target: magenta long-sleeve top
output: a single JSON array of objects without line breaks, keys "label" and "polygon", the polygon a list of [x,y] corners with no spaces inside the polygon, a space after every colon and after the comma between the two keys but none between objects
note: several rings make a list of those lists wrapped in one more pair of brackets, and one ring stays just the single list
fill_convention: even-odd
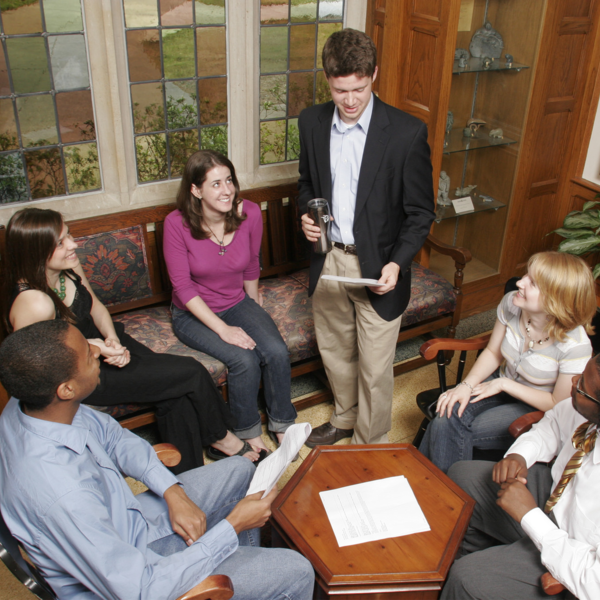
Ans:
[{"label": "magenta long-sleeve top", "polygon": [[262,234],[262,220],[260,207],[249,200],[243,200],[243,211],[247,216],[235,233],[232,241],[226,247],[226,253],[219,255],[220,246],[211,239],[195,240],[185,223],[179,210],[175,210],[166,217],[164,224],[164,255],[173,289],[172,301],[180,309],[187,310],[186,304],[198,295],[214,313],[221,312],[239,303],[245,296],[243,285],[244,281],[258,280],[260,271],[259,256]]}]

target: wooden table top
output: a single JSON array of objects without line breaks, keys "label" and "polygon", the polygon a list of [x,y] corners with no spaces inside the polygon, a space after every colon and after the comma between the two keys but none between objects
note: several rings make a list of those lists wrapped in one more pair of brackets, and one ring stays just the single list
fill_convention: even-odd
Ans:
[{"label": "wooden table top", "polygon": [[[380,589],[397,590],[407,586],[412,589],[440,589],[458,550],[472,513],[474,501],[410,444],[320,446],[314,449],[272,504],[272,523],[289,546],[299,551],[312,563],[323,589],[350,589],[359,586],[384,586]],[[430,526],[431,531],[339,548],[319,494],[322,491],[404,474],[408,480]]]}]

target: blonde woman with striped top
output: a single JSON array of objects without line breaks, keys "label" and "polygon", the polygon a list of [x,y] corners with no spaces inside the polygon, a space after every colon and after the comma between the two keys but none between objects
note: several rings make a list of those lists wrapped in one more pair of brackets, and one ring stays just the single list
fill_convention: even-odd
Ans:
[{"label": "blonde woman with striped top", "polygon": [[596,310],[594,283],[590,268],[581,258],[557,252],[542,252],[531,257],[528,263],[528,273],[517,282],[518,291],[506,294],[498,307],[497,319],[489,342],[462,383],[439,397],[436,410],[438,416],[429,425],[419,450],[445,472],[455,461],[472,459],[473,447],[485,449],[506,449],[512,441],[508,428],[512,421],[522,415],[535,410],[546,411],[570,396],[572,375],[581,374],[593,351],[587,334],[593,332],[591,322]]}]

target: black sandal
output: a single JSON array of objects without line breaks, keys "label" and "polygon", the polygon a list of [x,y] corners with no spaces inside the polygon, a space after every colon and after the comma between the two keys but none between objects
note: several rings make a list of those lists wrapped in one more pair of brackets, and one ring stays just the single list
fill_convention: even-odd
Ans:
[{"label": "black sandal", "polygon": [[[243,447],[238,452],[233,455],[229,455],[211,446],[208,447],[206,451],[207,455],[211,460],[216,461],[222,460],[234,456],[242,456],[248,452],[256,452],[250,444],[247,441],[243,440]],[[268,450],[262,449],[258,453],[259,457],[256,461],[252,461],[254,465],[258,465],[263,460],[271,453]]]}]

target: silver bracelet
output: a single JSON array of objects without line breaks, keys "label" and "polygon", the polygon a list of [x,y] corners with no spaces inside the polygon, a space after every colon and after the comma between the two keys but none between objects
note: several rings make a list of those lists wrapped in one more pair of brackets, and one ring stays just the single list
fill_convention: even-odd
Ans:
[{"label": "silver bracelet", "polygon": [[463,384],[470,388],[472,394],[473,392],[473,386],[466,381],[464,380],[457,385],[463,385]]}]

